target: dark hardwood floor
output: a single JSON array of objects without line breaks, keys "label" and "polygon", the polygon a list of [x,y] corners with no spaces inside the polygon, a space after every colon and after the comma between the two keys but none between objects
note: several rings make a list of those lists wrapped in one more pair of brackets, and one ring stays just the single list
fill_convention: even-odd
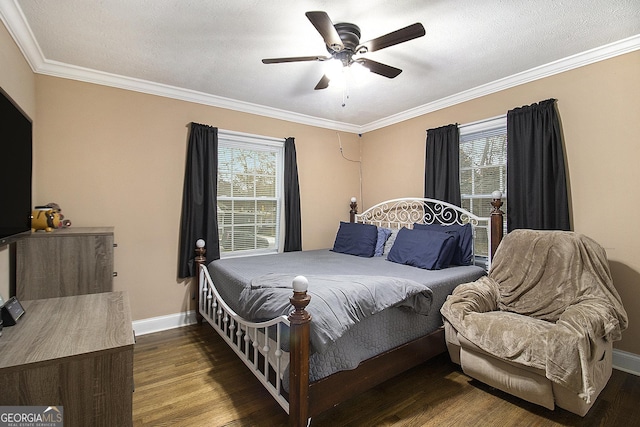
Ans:
[{"label": "dark hardwood floor", "polygon": [[[640,377],[615,370],[608,384],[587,416],[582,418],[560,408],[550,411],[508,395],[469,378],[444,354],[345,402],[313,419],[312,426],[515,426],[640,426]],[[133,416],[134,426],[239,426],[287,426],[287,415],[212,328],[205,325],[185,327],[138,337],[134,354],[134,379]]]}]

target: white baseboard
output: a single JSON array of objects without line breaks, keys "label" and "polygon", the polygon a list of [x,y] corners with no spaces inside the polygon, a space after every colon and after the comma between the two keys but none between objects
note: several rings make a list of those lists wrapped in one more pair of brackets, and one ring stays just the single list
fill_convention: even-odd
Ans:
[{"label": "white baseboard", "polygon": [[136,336],[139,336],[151,333],[158,332],[184,326],[190,325],[196,323],[195,315],[195,311],[191,310],[189,311],[145,319],[134,321],[132,323]]},{"label": "white baseboard", "polygon": [[[191,311],[139,320],[133,322],[133,328],[137,336],[153,333],[189,325],[196,323],[195,315],[195,311]],[[613,368],[635,375],[640,376],[640,355],[615,349],[614,348],[612,357],[613,361]]]},{"label": "white baseboard", "polygon": [[638,376],[640,376],[640,355],[623,351],[621,350],[613,349],[612,360],[613,368]]}]

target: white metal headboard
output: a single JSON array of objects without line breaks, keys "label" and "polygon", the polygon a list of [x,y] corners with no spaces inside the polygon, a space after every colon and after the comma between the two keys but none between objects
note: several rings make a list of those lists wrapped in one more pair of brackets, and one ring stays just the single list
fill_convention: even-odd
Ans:
[{"label": "white metal headboard", "polygon": [[458,206],[440,200],[425,198],[398,198],[379,203],[369,208],[360,214],[356,213],[354,217],[355,222],[371,224],[392,229],[413,228],[413,223],[451,225],[456,224],[463,225],[468,223],[472,226],[474,240],[473,255],[476,265],[481,265],[488,270],[491,260],[491,232],[490,227],[491,221],[489,217],[480,217]]}]

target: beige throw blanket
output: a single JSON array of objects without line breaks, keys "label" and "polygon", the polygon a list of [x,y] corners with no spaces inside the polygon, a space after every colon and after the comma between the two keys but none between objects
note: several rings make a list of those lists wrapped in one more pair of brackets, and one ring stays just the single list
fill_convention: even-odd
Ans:
[{"label": "beige throw blanket", "polygon": [[483,350],[500,358],[545,370],[547,378],[577,393],[589,404],[594,391],[593,380],[596,355],[591,352],[593,342],[600,338],[613,341],[620,339],[622,330],[626,329],[628,320],[619,295],[614,287],[604,249],[593,240],[578,233],[558,231],[515,230],[507,235],[500,245],[488,276],[471,283],[458,286],[442,307],[441,313],[460,334]]}]

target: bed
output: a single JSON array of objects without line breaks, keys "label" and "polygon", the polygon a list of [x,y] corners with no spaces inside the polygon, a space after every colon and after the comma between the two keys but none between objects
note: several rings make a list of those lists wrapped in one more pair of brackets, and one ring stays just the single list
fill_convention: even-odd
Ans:
[{"label": "bed", "polygon": [[[396,199],[380,203],[358,214],[355,199],[350,204],[350,222],[340,222],[333,248],[250,257],[225,258],[206,263],[204,241],[198,241],[196,253],[199,274],[197,300],[199,322],[206,321],[216,330],[288,414],[292,426],[307,425],[312,417],[349,398],[446,351],[440,308],[447,297],[457,285],[474,281],[485,274],[502,235],[503,223],[500,197],[493,196],[491,217],[479,217],[446,202],[421,198]],[[416,257],[416,252],[434,253]],[[369,257],[372,239],[375,248]],[[427,247],[416,250],[415,243]]]}]

